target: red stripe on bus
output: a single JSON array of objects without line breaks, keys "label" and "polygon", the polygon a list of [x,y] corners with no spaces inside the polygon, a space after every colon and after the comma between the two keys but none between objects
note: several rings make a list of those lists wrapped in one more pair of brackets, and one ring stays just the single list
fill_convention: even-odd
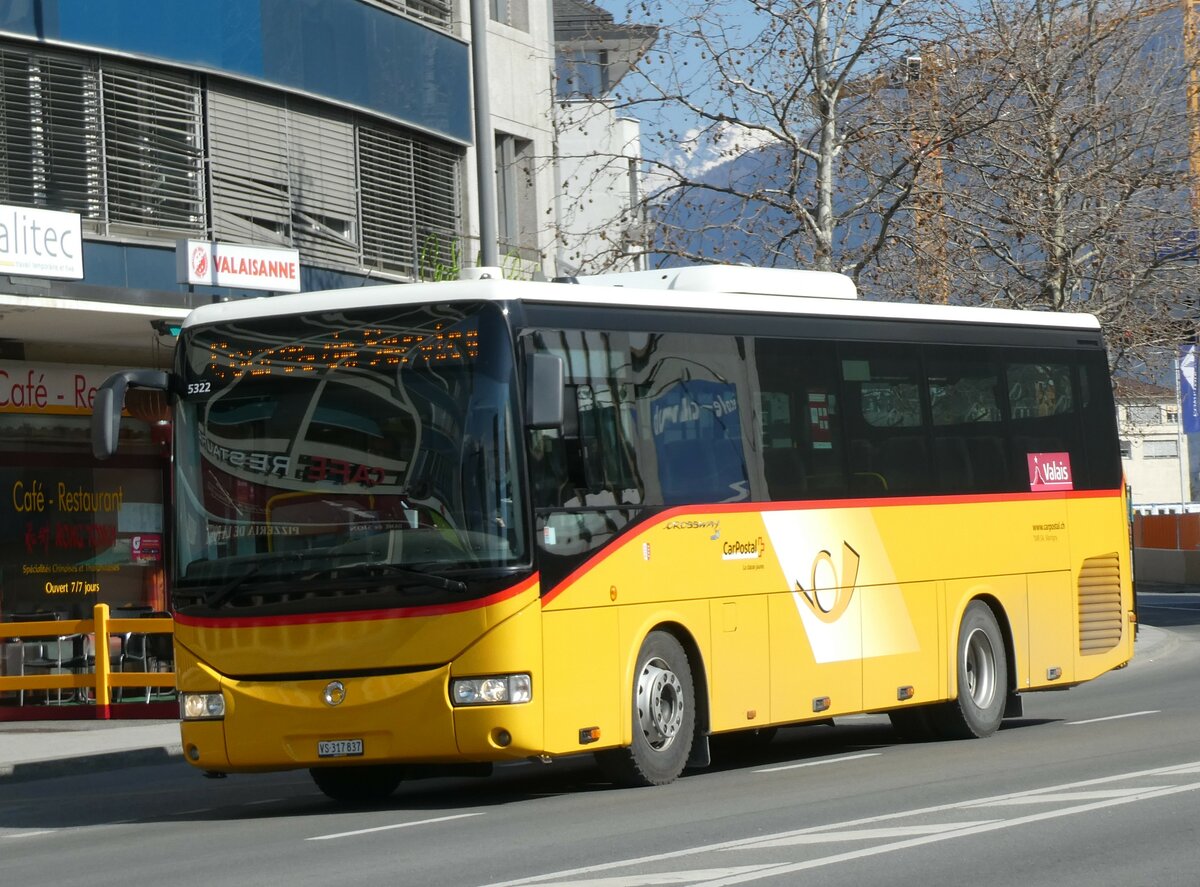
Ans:
[{"label": "red stripe on bus", "polygon": [[[934,505],[950,505],[1078,499],[1120,498],[1121,490],[1073,490],[1069,491],[1033,492],[901,497],[853,499],[802,500],[783,502],[757,502],[708,504],[677,506],[662,512],[638,527],[637,535],[641,535],[654,526],[681,516],[757,512],[871,508]],[[568,587],[614,553],[621,546],[614,546],[597,553],[578,567],[541,598],[543,608]]]},{"label": "red stripe on bus", "polygon": [[207,628],[238,628],[307,625],[409,618],[444,615],[479,609],[505,601],[524,593],[538,583],[540,577],[536,573],[514,586],[483,598],[458,603],[331,613],[318,613],[276,616],[218,618],[210,617],[193,617],[180,614],[175,615],[175,622],[188,627]]}]

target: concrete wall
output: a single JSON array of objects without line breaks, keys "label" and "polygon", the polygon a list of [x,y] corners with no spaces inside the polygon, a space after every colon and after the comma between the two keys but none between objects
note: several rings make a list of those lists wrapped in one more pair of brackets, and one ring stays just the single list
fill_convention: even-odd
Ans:
[{"label": "concrete wall", "polygon": [[1170,584],[1200,584],[1200,551],[1139,548],[1134,550],[1134,572],[1136,581]]}]

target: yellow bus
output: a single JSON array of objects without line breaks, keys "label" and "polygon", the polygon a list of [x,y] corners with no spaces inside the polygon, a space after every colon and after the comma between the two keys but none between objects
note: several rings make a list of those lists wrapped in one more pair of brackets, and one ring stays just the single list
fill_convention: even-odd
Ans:
[{"label": "yellow bus", "polygon": [[196,309],[181,327],[173,372],[127,371],[109,379],[96,397],[96,455],[113,452],[127,386],[167,389],[174,400],[174,474],[169,569],[183,746],[188,762],[214,774],[308,768],[322,792],[352,802],[386,797],[413,765],[476,764],[594,753],[609,778],[624,785],[664,784],[709,761],[711,736],[768,737],[776,727],[865,712],[888,713],[898,733],[914,738],[986,737],[1020,711],[1024,692],[1071,687],[1131,661],[1135,625],[1127,522],[1113,400],[1101,331],[1092,316],[860,301],[850,280],[837,274],[712,266],[550,282],[477,279],[228,301]]}]

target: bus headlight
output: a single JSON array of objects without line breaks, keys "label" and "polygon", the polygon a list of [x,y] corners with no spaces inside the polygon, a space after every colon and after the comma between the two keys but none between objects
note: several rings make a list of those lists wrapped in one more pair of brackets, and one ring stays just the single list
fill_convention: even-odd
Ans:
[{"label": "bus headlight", "polygon": [[460,706],[528,703],[532,699],[531,678],[529,674],[513,674],[465,679],[454,679],[451,684],[451,699],[454,704]]},{"label": "bus headlight", "polygon": [[219,693],[181,693],[179,697],[180,713],[181,720],[201,720],[222,719],[225,714],[225,703],[223,695]]}]

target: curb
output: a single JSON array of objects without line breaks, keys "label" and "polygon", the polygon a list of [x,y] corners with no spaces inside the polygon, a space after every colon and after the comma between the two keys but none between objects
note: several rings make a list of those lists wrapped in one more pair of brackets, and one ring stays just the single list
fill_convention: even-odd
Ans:
[{"label": "curb", "polygon": [[12,764],[0,764],[0,784],[15,783],[117,770],[132,767],[172,763],[182,759],[182,744],[76,756],[46,760],[23,762]]}]

